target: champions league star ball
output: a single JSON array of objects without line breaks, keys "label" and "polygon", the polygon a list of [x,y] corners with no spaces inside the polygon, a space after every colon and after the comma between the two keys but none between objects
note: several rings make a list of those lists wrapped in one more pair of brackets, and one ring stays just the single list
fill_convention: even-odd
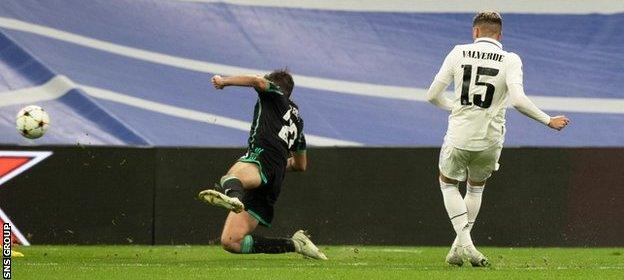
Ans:
[{"label": "champions league star ball", "polygon": [[25,107],[19,111],[16,117],[16,128],[21,135],[27,138],[31,139],[35,139],[43,136],[46,132],[49,126],[50,121],[49,116],[41,107],[33,105]]}]

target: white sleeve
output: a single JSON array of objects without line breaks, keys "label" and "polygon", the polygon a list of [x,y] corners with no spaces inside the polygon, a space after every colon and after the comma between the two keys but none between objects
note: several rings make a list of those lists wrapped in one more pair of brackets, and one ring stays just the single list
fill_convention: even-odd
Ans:
[{"label": "white sleeve", "polygon": [[510,53],[507,62],[506,79],[506,83],[508,86],[512,84],[518,84],[523,85],[523,76],[522,61],[519,56],[513,53]]},{"label": "white sleeve", "polygon": [[511,105],[523,114],[546,125],[548,125],[550,121],[550,116],[541,110],[525,95],[522,84],[517,83],[513,83],[508,85],[508,89],[510,96],[511,101]]},{"label": "white sleeve", "polygon": [[452,100],[444,96],[444,92],[448,85],[444,83],[437,80],[434,80],[428,90],[427,95],[427,100],[431,103],[438,107],[448,111],[452,111]]},{"label": "white sleeve", "polygon": [[447,85],[451,84],[454,78],[454,67],[456,63],[456,47],[454,47],[449,53],[446,57],[439,71],[436,75],[434,79],[434,81],[438,81]]}]

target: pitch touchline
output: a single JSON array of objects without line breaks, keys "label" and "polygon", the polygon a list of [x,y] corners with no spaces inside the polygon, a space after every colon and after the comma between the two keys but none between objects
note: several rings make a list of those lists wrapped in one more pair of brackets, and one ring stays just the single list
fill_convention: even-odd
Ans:
[{"label": "pitch touchline", "polygon": [[[243,73],[249,73],[268,72],[265,70],[239,67],[196,60],[126,46],[92,38],[56,29],[19,20],[4,17],[0,17],[0,27],[18,31],[25,32],[63,41],[98,50],[136,59],[193,71],[208,73],[217,73],[227,75],[235,75]],[[293,75],[299,87],[317,89],[337,93],[373,97],[425,102],[426,89],[345,81],[300,75]],[[624,99],[608,98],[580,98],[564,97],[530,96],[536,104],[546,110],[566,112],[597,113],[603,113],[624,114]]]}]

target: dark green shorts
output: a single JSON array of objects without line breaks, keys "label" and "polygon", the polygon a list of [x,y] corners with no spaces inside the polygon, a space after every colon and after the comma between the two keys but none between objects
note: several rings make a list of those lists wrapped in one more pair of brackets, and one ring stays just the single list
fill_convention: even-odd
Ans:
[{"label": "dark green shorts", "polygon": [[245,191],[243,202],[248,213],[260,222],[260,224],[269,228],[273,219],[274,211],[274,205],[281,191],[281,186],[285,173],[285,164],[276,166],[272,161],[267,160],[268,153],[261,151],[257,153],[249,152],[238,160],[244,162],[254,163],[259,166],[262,183],[258,188]]}]

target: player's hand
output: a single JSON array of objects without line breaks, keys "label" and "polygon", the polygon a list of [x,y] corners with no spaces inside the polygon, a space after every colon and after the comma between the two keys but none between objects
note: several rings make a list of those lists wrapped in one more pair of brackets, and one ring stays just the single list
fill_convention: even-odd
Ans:
[{"label": "player's hand", "polygon": [[225,86],[223,77],[222,77],[219,75],[214,75],[211,80],[211,81],[213,85],[216,89],[223,89]]},{"label": "player's hand", "polygon": [[555,117],[551,117],[550,121],[548,125],[551,128],[559,131],[566,127],[570,122],[570,121],[567,117],[563,116],[557,116]]}]

